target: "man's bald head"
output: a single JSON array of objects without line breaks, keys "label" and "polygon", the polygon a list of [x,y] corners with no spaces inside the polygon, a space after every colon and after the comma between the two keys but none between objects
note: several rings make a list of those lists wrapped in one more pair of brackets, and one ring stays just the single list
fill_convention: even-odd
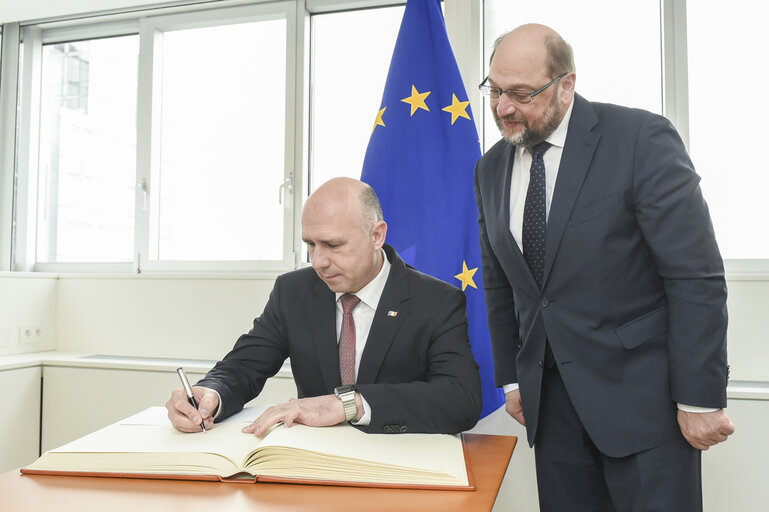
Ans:
[{"label": "man's bald head", "polygon": [[360,219],[361,227],[368,232],[376,223],[383,220],[382,208],[377,196],[372,187],[361,181],[350,178],[340,177],[331,179],[322,185],[312,194],[307,199],[302,215],[303,223],[306,216],[322,213],[327,215],[332,214],[348,215]]},{"label": "man's bald head", "polygon": [[377,275],[383,262],[381,249],[385,241],[387,226],[382,219],[382,210],[376,194],[370,186],[358,180],[347,178],[335,178],[320,186],[307,200],[302,215],[302,237],[308,248],[313,265],[319,277],[335,292],[357,292]]},{"label": "man's bald head", "polygon": [[538,24],[526,24],[518,27],[498,37],[493,46],[490,61],[491,65],[499,47],[503,45],[511,47],[524,58],[528,60],[531,66],[544,66],[545,73],[550,76],[558,76],[564,73],[575,71],[573,51],[570,45],[554,30],[544,25]]}]

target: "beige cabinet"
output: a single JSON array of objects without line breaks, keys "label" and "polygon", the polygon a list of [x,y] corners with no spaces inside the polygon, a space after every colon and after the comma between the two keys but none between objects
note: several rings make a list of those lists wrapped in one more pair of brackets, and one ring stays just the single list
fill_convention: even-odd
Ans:
[{"label": "beige cabinet", "polygon": [[40,417],[41,373],[39,365],[31,367],[0,370],[0,389],[4,390],[3,397],[4,412],[0,417],[0,472],[8,471],[33,462],[39,455],[40,432],[39,423]]},{"label": "beige cabinet", "polygon": [[[63,366],[45,366],[43,370],[42,441],[43,451],[57,447],[147,408],[151,406],[164,405],[169,398],[171,390],[181,385],[174,367],[163,370],[144,370]],[[268,381],[263,392],[252,404],[283,402],[296,395],[293,378],[275,376]],[[188,378],[193,384],[204,375],[203,371],[197,372],[187,369]]]},{"label": "beige cabinet", "polygon": [[769,491],[767,471],[767,461],[769,461],[769,442],[766,435],[769,430],[769,399],[736,399],[730,398],[726,412],[735,425],[735,432],[725,443],[717,445],[702,453],[704,512],[733,511],[755,511],[766,510],[769,502]]}]

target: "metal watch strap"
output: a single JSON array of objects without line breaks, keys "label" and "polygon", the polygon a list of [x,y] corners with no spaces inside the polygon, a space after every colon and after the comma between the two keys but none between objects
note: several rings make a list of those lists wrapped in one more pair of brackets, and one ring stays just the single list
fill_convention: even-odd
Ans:
[{"label": "metal watch strap", "polygon": [[342,402],[345,414],[345,421],[351,421],[357,418],[357,409],[355,401],[355,388],[351,385],[346,385],[335,388],[334,392],[337,397],[339,397]]}]

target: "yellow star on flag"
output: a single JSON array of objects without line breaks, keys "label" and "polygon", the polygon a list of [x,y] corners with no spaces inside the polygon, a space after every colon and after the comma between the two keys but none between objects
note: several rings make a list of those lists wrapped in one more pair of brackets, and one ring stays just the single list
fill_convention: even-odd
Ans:
[{"label": "yellow star on flag", "polygon": [[372,129],[372,133],[373,133],[377,126],[386,126],[382,118],[383,115],[387,107],[383,107],[382,109],[378,111],[373,128]]},{"label": "yellow star on flag", "polygon": [[413,116],[417,109],[421,108],[429,112],[429,109],[426,104],[425,101],[427,97],[431,92],[429,91],[421,93],[418,91],[414,85],[412,85],[412,91],[411,96],[403,99],[400,101],[407,103],[411,106],[411,111],[410,115]]},{"label": "yellow star on flag", "polygon": [[452,104],[442,109],[443,111],[450,112],[452,115],[451,125],[452,123],[452,126],[459,117],[463,117],[469,120],[471,119],[469,115],[466,110],[470,103],[470,101],[463,102],[459,101],[455,94],[452,94]]},{"label": "yellow star on flag", "polygon": [[473,280],[473,275],[477,272],[478,268],[468,269],[467,265],[465,261],[463,261],[463,269],[462,273],[453,276],[458,279],[462,282],[462,291],[465,291],[466,287],[469,285],[477,289],[477,287]]}]

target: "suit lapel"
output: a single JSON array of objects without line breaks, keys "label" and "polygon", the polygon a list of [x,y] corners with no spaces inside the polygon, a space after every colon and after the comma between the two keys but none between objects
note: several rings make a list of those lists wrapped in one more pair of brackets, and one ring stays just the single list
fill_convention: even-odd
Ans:
[{"label": "suit lapel", "polygon": [[546,282],[558,251],[565,228],[588,171],[596,147],[600,136],[591,131],[598,121],[597,117],[589,103],[580,96],[575,94],[574,105],[564,148],[561,159],[547,223],[544,280]]},{"label": "suit lapel", "polygon": [[[501,242],[501,247],[495,249],[504,251],[497,256],[500,261],[510,261],[514,265],[504,265],[507,274],[513,272],[519,275],[510,282],[518,282],[527,281],[534,289],[538,288],[536,280],[524,258],[521,249],[510,231],[510,187],[513,177],[513,163],[515,159],[516,147],[506,143],[505,152],[500,160],[500,167],[503,171],[493,184],[494,190],[488,191],[494,199],[491,204],[499,204],[495,221],[496,231],[493,238]],[[491,225],[487,222],[487,228]]]},{"label": "suit lapel", "polygon": [[336,335],[336,306],[335,295],[322,280],[317,279],[314,288],[313,304],[307,310],[314,312],[311,320],[312,330],[311,334],[317,354],[318,361],[327,389],[332,389],[341,385],[341,379],[339,365],[338,345]]},{"label": "suit lapel", "polygon": [[361,359],[356,383],[366,384],[375,382],[386,355],[400,328],[410,312],[409,296],[410,298],[407,270],[405,263],[395,252],[391,247],[386,245],[385,251],[392,266],[375,314],[366,344]]},{"label": "suit lapel", "polygon": [[503,179],[498,181],[497,186],[501,187],[502,198],[500,207],[497,213],[497,220],[496,224],[498,228],[497,239],[502,240],[504,249],[507,253],[508,258],[503,256],[499,259],[514,262],[514,268],[518,270],[529,281],[532,286],[537,287],[536,282],[530,269],[524,258],[521,250],[515,240],[510,230],[510,210],[511,192],[512,170],[516,152],[516,147],[510,144],[506,144],[506,149],[505,156],[502,160],[502,167],[504,170]]}]

